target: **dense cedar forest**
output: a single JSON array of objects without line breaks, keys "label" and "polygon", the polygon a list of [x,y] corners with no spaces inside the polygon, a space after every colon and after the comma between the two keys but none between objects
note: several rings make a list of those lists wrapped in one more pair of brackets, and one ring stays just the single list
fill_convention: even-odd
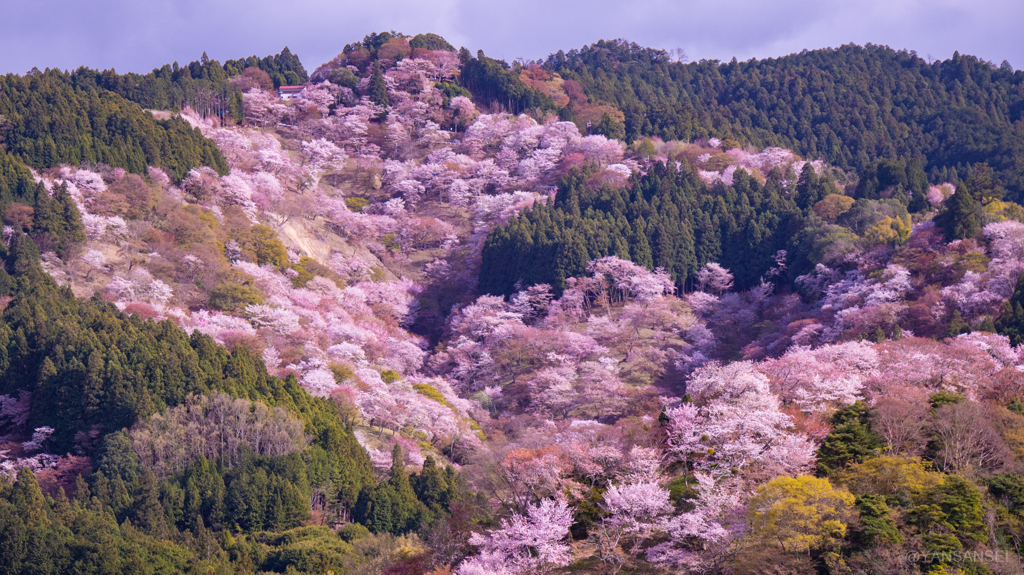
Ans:
[{"label": "dense cedar forest", "polygon": [[[769,174],[764,185],[740,172],[729,189],[720,183],[709,188],[693,170],[677,171],[673,163],[659,164],[627,189],[590,191],[586,185],[587,169],[573,174],[562,182],[553,206],[539,205],[491,233],[483,252],[480,289],[485,292],[506,295],[513,293],[516,281],[526,285],[546,283],[562,290],[566,278],[581,276],[590,260],[613,255],[651,269],[664,268],[681,290],[693,287],[699,270],[707,263],[719,262],[733,272],[737,288],[752,288],[776,264],[775,254],[787,249],[794,272],[803,273],[813,266],[811,253],[828,234],[822,229],[829,224],[814,215],[813,206],[830,194],[824,182],[818,182],[810,166],[792,186],[794,193],[786,193],[779,170]],[[853,213],[868,212],[871,226],[887,215],[906,217],[906,207],[897,200],[872,201],[864,199]]]},{"label": "dense cedar forest", "polygon": [[[243,533],[284,532],[309,522],[311,500],[317,510],[354,519],[378,532],[399,534],[416,529],[447,510],[458,482],[452,471],[429,466],[410,480],[398,465],[388,480],[377,483],[367,455],[344,424],[334,401],[310,396],[291,375],[283,380],[268,375],[264,363],[242,346],[231,352],[197,331],[190,336],[169,321],[144,321],[137,315],[129,316],[98,297],[81,301],[55,283],[39,265],[39,252],[29,235],[13,237],[0,278],[5,305],[0,336],[1,391],[15,396],[31,389],[31,402],[24,416],[31,427],[47,427],[50,450],[59,453],[94,453],[93,472],[88,483],[78,478],[73,505],[63,498],[49,506],[42,501],[33,474],[20,473],[15,487],[5,486],[3,506],[15,506],[0,528],[5,572],[63,572],[111,568],[130,569],[142,557],[152,556],[158,571],[183,570],[188,561],[206,560],[227,565],[227,558],[159,542],[171,529],[199,538],[197,549],[209,549],[211,533],[233,528]],[[150,440],[144,453],[158,461],[181,440],[180,431],[169,430],[170,436],[140,439],[122,430],[158,412],[170,414],[192,397],[217,391],[244,400],[238,416],[259,428],[256,440],[243,440],[233,461],[221,455],[212,461],[201,451],[184,454],[185,464],[158,481],[151,468],[141,466],[138,442]],[[297,421],[300,453],[274,454],[262,444],[278,439],[288,418]],[[224,399],[202,418],[222,422],[208,430],[214,435],[241,431],[224,427]],[[253,405],[284,409],[276,420],[246,418]],[[91,542],[88,530],[109,524],[110,538]],[[240,550],[258,557],[266,551]],[[256,566],[275,558],[257,558]]]},{"label": "dense cedar forest", "polygon": [[483,101],[490,101],[505,105],[513,113],[534,109],[550,109],[554,107],[554,102],[538,90],[527,85],[523,82],[516,70],[511,69],[502,61],[486,57],[482,51],[478,51],[476,59],[472,57],[465,48],[460,54],[462,68],[459,83]]},{"label": "dense cedar forest", "polygon": [[0,79],[0,114],[4,119],[0,124],[0,133],[8,152],[28,165],[37,168],[58,166],[63,164],[102,163],[123,168],[136,174],[145,174],[149,165],[162,167],[179,179],[195,166],[209,165],[226,174],[227,166],[217,148],[180,119],[158,120],[139,106],[111,92],[91,86],[77,85],[72,76],[55,70],[34,75],[21,77],[10,75]]},{"label": "dense cedar forest", "polygon": [[[1024,533],[1024,74],[965,55],[934,63],[884,46],[846,46],[763,60],[686,63],[622,40],[602,41],[536,62],[509,64],[430,35],[392,32],[370,33],[309,74],[295,54],[166,65],[147,74],[45,70],[0,80],[0,573],[343,573],[356,575],[715,574],[1016,574]],[[281,85],[304,85],[296,101],[278,100]]]},{"label": "dense cedar forest", "polygon": [[623,111],[625,139],[630,142],[647,135],[688,140],[717,136],[757,147],[781,146],[848,170],[864,171],[877,159],[921,160],[933,183],[950,180],[949,171],[985,161],[993,167],[1014,201],[1024,200],[1024,167],[1020,164],[1024,148],[1024,72],[1014,72],[1007,63],[997,67],[971,56],[954,54],[951,60],[928,62],[913,53],[874,45],[807,51],[780,58],[722,63],[713,60],[688,63],[671,62],[665,52],[618,41],[602,41],[578,50],[551,55],[542,66],[580,84],[590,100],[610,103]]},{"label": "dense cedar forest", "polygon": [[[222,65],[204,54],[200,60],[181,67],[175,62],[143,75],[131,73],[120,75],[111,70],[102,72],[81,67],[72,73],[72,81],[77,88],[101,88],[110,91],[147,109],[163,110],[176,109],[188,106],[206,115],[229,115],[237,120],[242,118],[241,91],[249,85],[244,82],[229,83],[229,78],[241,78],[246,69],[250,69],[249,78],[258,70],[264,72],[274,88],[284,85],[299,85],[309,81],[306,72],[298,58],[285,47],[280,54],[259,59],[255,56],[227,61]],[[257,79],[262,75],[254,74]]]},{"label": "dense cedar forest", "polygon": [[228,61],[223,65],[206,57],[185,66],[166,65],[146,75],[117,73],[80,68],[71,73],[49,70],[20,77],[9,74],[0,81],[0,138],[8,152],[34,168],[101,163],[144,175],[148,166],[162,167],[176,180],[181,180],[194,166],[210,166],[222,174],[227,174],[227,165],[216,147],[179,118],[157,119],[142,109],[166,110],[189,106],[210,115],[242,117],[241,89],[227,81],[249,68],[265,72],[275,87],[284,84],[301,84],[309,79],[298,58],[286,48],[280,54],[259,59],[255,57]]}]

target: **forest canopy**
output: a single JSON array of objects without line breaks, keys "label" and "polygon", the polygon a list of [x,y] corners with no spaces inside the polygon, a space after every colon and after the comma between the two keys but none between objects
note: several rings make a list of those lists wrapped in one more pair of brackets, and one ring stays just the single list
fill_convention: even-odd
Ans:
[{"label": "forest canopy", "polygon": [[673,61],[665,51],[641,47],[631,42],[603,40],[575,51],[553,53],[542,66],[580,84],[591,101],[612,103],[625,114],[625,139],[630,142],[648,135],[685,140],[713,137],[732,138],[743,144],[758,147],[779,146],[862,174],[878,158],[922,161],[933,184],[951,180],[948,172],[954,168],[962,174],[969,165],[985,161],[991,165],[1014,201],[1020,202],[1024,196],[1024,73],[955,52],[949,60],[929,62],[912,52],[875,45],[846,45],[833,49],[812,50],[777,58],[723,63],[713,59],[690,63]]},{"label": "forest canopy", "polygon": [[54,70],[26,76],[7,75],[0,80],[0,135],[9,153],[36,169],[60,166],[103,163],[138,174],[146,174],[148,166],[162,167],[178,181],[194,167],[209,166],[226,175],[228,167],[216,146],[181,118],[159,120],[136,104],[102,88],[77,86],[72,75]]}]

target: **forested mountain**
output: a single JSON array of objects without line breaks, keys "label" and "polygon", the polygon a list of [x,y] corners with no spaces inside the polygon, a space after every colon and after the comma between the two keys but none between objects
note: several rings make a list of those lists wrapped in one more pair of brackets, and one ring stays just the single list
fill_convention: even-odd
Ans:
[{"label": "forested mountain", "polygon": [[[80,70],[4,77],[0,108],[0,573],[308,573],[469,575],[734,573],[783,575],[873,573],[1019,574],[1024,529],[1024,206],[1019,205],[1019,74],[966,57],[933,64],[883,47],[846,47],[748,63],[673,63],[664,52],[605,41],[537,63],[507,63],[455,47],[438,35],[371,32],[308,75],[295,54],[165,66],[145,75]],[[276,85],[304,84],[296,99],[279,101]]]},{"label": "forested mountain", "polygon": [[[119,522],[132,520],[141,533],[122,527],[120,535],[99,545],[107,557],[89,556],[85,564],[129,567],[142,554],[160,555],[154,540],[178,529],[199,538],[198,547],[209,549],[208,530],[239,529],[245,533],[289,530],[310,522],[310,503],[320,513],[334,512],[384,532],[403,533],[445,509],[436,505],[438,496],[450,501],[452,474],[430,477],[435,484],[414,490],[397,465],[390,480],[377,484],[367,454],[344,424],[336,403],[304,392],[292,374],[283,380],[268,375],[263,361],[241,346],[230,352],[199,331],[189,336],[170,321],[155,322],[128,315],[98,297],[80,301],[43,271],[33,239],[23,235],[12,238],[0,279],[5,305],[0,338],[1,396],[18,398],[3,406],[2,415],[12,430],[26,425],[35,429],[34,444],[62,453],[95,454],[89,483],[79,476],[73,505],[64,498],[48,507],[40,498],[26,502],[18,493],[40,489],[31,474],[20,474],[11,496],[11,514],[0,528],[7,571],[69,571],[74,554],[90,555],[93,544],[83,538],[77,522],[106,522],[101,511],[105,505]],[[214,542],[221,556],[202,551],[190,558],[226,567],[232,560]],[[162,557],[154,568],[180,570],[185,566],[170,557]],[[150,426],[121,432],[159,412],[166,417]],[[24,542],[50,539],[42,549],[30,552]],[[332,551],[339,557],[351,553],[344,543]],[[116,544],[117,537],[133,538],[132,544]],[[428,508],[416,498],[418,494],[435,507]],[[206,426],[198,436],[190,426]]]},{"label": "forested mountain", "polygon": [[[143,75],[132,73],[120,75],[112,70],[102,71],[79,68],[72,73],[72,81],[76,87],[87,89],[96,87],[111,91],[148,109],[162,110],[189,107],[207,115],[217,112],[230,112],[236,119],[241,120],[240,92],[257,84],[264,88],[304,84],[309,78],[299,59],[285,47],[281,53],[260,59],[255,56],[227,61],[222,65],[204,54],[200,60],[180,67],[176,62]],[[229,82],[229,78],[236,78],[234,83]],[[267,75],[260,75],[257,70]]]},{"label": "forested mountain", "polygon": [[1024,199],[1024,72],[1014,72],[1007,63],[998,67],[972,56],[954,54],[950,60],[929,62],[910,52],[872,45],[807,51],[779,58],[722,63],[717,61],[671,62],[668,53],[621,41],[604,41],[549,57],[542,65],[567,80],[577,81],[591,101],[610,103],[622,111],[625,138],[629,142],[650,134],[666,139],[732,138],[741,144],[758,147],[779,146],[861,173],[876,159],[921,159],[933,183],[952,180],[948,172],[955,167],[961,174],[970,164],[984,162],[992,166],[1016,202]]},{"label": "forested mountain", "polygon": [[28,165],[37,168],[55,167],[63,164],[100,163],[123,168],[135,174],[146,174],[148,166],[163,167],[178,180],[195,166],[210,166],[226,174],[227,166],[218,149],[179,118],[159,120],[139,106],[105,89],[76,82],[74,76],[53,69],[42,73],[25,76],[8,75],[0,80],[0,136],[7,151]]},{"label": "forested mountain", "polygon": [[[664,268],[681,290],[693,290],[699,270],[708,263],[719,262],[734,272],[737,288],[750,289],[777,263],[778,250],[788,250],[790,264],[799,275],[814,265],[808,257],[826,222],[814,217],[813,206],[830,192],[816,181],[811,167],[800,183],[793,182],[792,193],[783,186],[781,171],[772,171],[763,185],[739,170],[729,188],[719,182],[711,188],[691,169],[679,172],[671,162],[667,165],[659,163],[625,189],[589,190],[585,180],[593,171],[584,169],[564,179],[552,207],[541,203],[506,225],[493,230],[483,251],[480,290],[490,293],[511,295],[517,282],[527,286],[544,282],[562,290],[566,278],[581,276],[590,260],[613,255],[652,269]],[[907,217],[906,208],[896,200],[886,208],[898,217]],[[803,232],[805,215],[813,229]],[[874,206],[865,206],[870,212],[879,209]]]},{"label": "forested mountain", "polygon": [[[162,167],[178,181],[194,167],[209,166],[226,175],[227,166],[218,149],[178,118],[158,119],[141,109],[167,110],[188,106],[206,115],[230,116],[242,120],[241,91],[262,82],[266,88],[306,82],[308,77],[297,57],[286,48],[279,54],[261,59],[254,57],[228,61],[223,65],[206,57],[182,67],[166,65],[145,75],[131,73],[120,75],[111,70],[101,72],[82,67],[70,73],[48,70],[23,76],[8,75],[0,81],[0,141],[8,152],[34,168],[101,163],[144,175],[148,166]],[[246,69],[263,73],[244,75]],[[239,80],[234,83],[228,81],[232,76]]]}]

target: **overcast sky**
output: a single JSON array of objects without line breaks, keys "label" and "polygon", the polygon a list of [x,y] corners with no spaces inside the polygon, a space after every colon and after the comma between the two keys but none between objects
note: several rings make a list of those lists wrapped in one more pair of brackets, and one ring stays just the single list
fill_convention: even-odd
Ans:
[{"label": "overcast sky", "polygon": [[24,73],[33,67],[71,69],[81,66],[143,73],[175,60],[182,64],[198,59],[204,50],[216,60],[278,53],[286,44],[310,71],[371,31],[395,30],[409,34],[437,32],[454,44],[501,59],[540,59],[560,49],[568,50],[603,39],[625,38],[645,46],[667,49],[682,48],[691,60],[769,57],[848,43],[873,43],[914,50],[924,58],[947,59],[955,50],[996,63],[1007,60],[1015,68],[1024,67],[1024,44],[1020,29],[1024,21],[1024,2],[1013,0],[675,0],[505,0],[500,2],[457,0],[119,0],[2,0],[0,7],[0,73]]}]

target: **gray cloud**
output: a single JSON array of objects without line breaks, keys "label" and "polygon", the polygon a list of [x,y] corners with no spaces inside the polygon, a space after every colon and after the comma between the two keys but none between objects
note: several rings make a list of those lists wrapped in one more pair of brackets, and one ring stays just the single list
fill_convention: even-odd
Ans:
[{"label": "gray cloud", "polygon": [[94,68],[142,72],[172,61],[183,63],[197,59],[204,51],[217,60],[276,53],[287,44],[310,70],[337,54],[346,43],[361,39],[368,32],[394,29],[412,34],[429,31],[441,34],[454,44],[504,59],[540,59],[560,49],[567,50],[602,39],[626,38],[642,45],[666,49],[683,48],[692,59],[720,59],[782,56],[800,50],[867,42],[914,50],[923,57],[948,58],[955,50],[998,63],[1005,59],[1015,66],[1024,65],[1024,46],[1016,29],[1024,19],[1024,3],[994,0],[852,0],[845,2],[810,0],[767,2],[763,0],[555,0],[478,1],[464,0],[389,0],[385,2],[310,0],[254,0],[243,2],[224,0],[93,0],[37,0],[33,2],[7,2],[0,10],[0,72],[23,73],[32,67],[72,69],[82,65]]}]

